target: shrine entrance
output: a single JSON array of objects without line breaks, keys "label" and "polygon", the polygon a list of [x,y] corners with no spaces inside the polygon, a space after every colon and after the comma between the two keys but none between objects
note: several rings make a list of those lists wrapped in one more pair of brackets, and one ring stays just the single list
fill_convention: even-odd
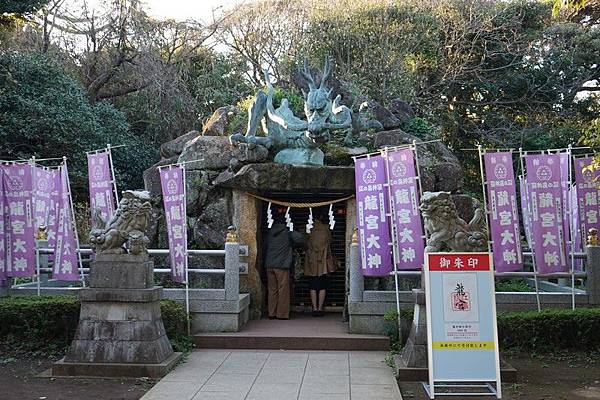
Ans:
[{"label": "shrine entrance", "polygon": [[[348,216],[348,200],[333,204],[333,211],[335,223],[332,233],[331,251],[340,268],[330,275],[329,282],[325,304],[326,312],[342,312],[344,307],[346,288],[345,268],[346,264],[346,255],[349,241],[347,220]],[[262,197],[284,203],[314,203],[332,201],[346,197],[348,193],[339,192],[335,193],[325,193],[271,192]],[[291,280],[292,288],[290,298],[292,312],[308,312],[312,309],[308,281],[307,277],[303,276],[296,280]],[[257,261],[261,268],[261,280],[266,289],[266,272],[263,267],[263,240],[268,232],[267,215],[268,202],[263,200],[261,204],[258,225],[260,227],[258,253],[259,253]],[[296,232],[306,234],[306,226],[309,216],[309,207],[292,207],[289,212]],[[299,254],[303,266],[304,260],[304,253],[302,250]],[[327,213],[330,206],[324,206],[319,209]],[[277,207],[286,208],[280,205],[272,204],[273,213]],[[313,214],[318,210],[314,208]],[[266,304],[262,308],[266,310]]]}]

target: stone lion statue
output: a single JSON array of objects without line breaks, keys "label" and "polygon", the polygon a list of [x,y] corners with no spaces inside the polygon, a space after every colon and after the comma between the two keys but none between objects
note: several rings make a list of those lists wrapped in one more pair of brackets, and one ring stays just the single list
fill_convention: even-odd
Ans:
[{"label": "stone lion statue", "polygon": [[139,254],[147,252],[146,246],[150,242],[145,233],[149,220],[151,208],[149,191],[125,191],[114,216],[107,224],[103,219],[99,210],[93,210],[92,215],[92,229],[90,233],[89,239],[96,253],[105,253],[120,254],[128,252],[131,254]]},{"label": "stone lion statue", "polygon": [[468,223],[459,217],[454,203],[449,192],[425,192],[421,199],[420,209],[424,220],[424,225],[427,238],[426,243],[425,253],[450,251],[451,252],[470,252],[487,251],[488,233],[485,219],[482,208],[476,208],[473,219]]}]

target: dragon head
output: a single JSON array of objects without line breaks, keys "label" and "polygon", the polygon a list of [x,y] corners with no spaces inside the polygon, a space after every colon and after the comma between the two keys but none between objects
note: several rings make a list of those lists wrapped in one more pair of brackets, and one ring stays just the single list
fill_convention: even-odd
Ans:
[{"label": "dragon head", "polygon": [[304,109],[308,124],[308,128],[305,135],[315,143],[319,144],[327,142],[330,138],[328,120],[332,114],[332,108],[333,102],[331,98],[332,89],[330,89],[325,85],[331,74],[331,63],[327,58],[320,83],[318,88],[308,66],[307,60],[305,60],[303,68],[299,71],[306,80],[308,84],[309,90],[308,94],[303,91],[305,102]]}]

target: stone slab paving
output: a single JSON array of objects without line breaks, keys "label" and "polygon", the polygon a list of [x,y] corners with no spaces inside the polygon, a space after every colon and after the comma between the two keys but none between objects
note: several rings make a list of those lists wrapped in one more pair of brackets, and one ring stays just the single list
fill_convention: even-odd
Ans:
[{"label": "stone slab paving", "polygon": [[262,351],[240,350],[207,350],[194,351],[188,359],[160,381],[144,396],[142,400],[339,400],[401,400],[402,398],[391,368],[385,364],[386,352],[361,351],[291,351],[269,350]]}]

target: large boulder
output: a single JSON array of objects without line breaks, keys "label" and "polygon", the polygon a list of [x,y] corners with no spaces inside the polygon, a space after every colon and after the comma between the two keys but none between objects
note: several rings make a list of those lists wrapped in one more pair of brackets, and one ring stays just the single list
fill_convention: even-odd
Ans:
[{"label": "large boulder", "polygon": [[378,132],[375,135],[373,141],[374,146],[378,148],[382,148],[388,146],[399,146],[405,144],[412,144],[413,140],[421,141],[415,136],[409,134],[400,129],[394,129],[392,130],[386,130]]},{"label": "large boulder", "polygon": [[231,192],[220,193],[208,201],[199,215],[193,224],[193,235],[195,243],[201,247],[198,248],[218,249],[223,248],[227,232],[227,228],[231,225],[232,221],[231,202]]},{"label": "large boulder", "polygon": [[376,120],[380,122],[384,129],[388,130],[397,128],[403,123],[386,108],[379,103],[371,100],[361,104],[361,108],[366,107],[371,117]]},{"label": "large boulder", "polygon": [[169,159],[180,155],[186,143],[191,140],[199,136],[200,132],[193,130],[180,136],[175,139],[165,143],[161,145],[160,150],[160,154],[163,159]]},{"label": "large boulder", "polygon": [[[442,142],[432,142],[421,145],[417,145],[417,151],[422,182],[423,190],[430,191],[446,191],[455,192],[460,190],[462,186],[463,171],[457,158]],[[412,144],[415,139],[419,144],[422,140],[399,129],[376,132],[373,142],[375,146],[379,148],[398,146],[408,144]]]},{"label": "large boulder", "polygon": [[232,106],[225,106],[217,109],[207,121],[203,124],[202,135],[205,136],[222,136],[226,135],[228,123],[229,123],[233,116],[237,115],[238,111],[236,107]]},{"label": "large boulder", "polygon": [[269,156],[269,152],[267,148],[261,145],[251,145],[244,143],[239,143],[234,147],[233,151],[233,155],[234,159],[238,162],[242,164],[247,164],[267,161]]},{"label": "large boulder", "polygon": [[472,219],[474,215],[475,209],[480,208],[481,204],[478,200],[468,195],[464,194],[453,194],[452,199],[456,207],[458,215],[464,220],[468,223]]},{"label": "large boulder", "polygon": [[187,143],[178,159],[178,162],[187,162],[186,169],[191,170],[221,170],[228,167],[233,156],[233,149],[227,137],[209,136],[199,136]]},{"label": "large boulder", "polygon": [[410,104],[406,102],[401,99],[393,99],[387,108],[402,124],[415,117],[415,113]]},{"label": "large boulder", "polygon": [[218,176],[218,171],[202,170],[186,170],[186,211],[189,216],[194,216],[198,214],[207,202],[209,194],[212,188],[211,182]]},{"label": "large boulder", "polygon": [[166,159],[162,159],[158,162],[147,169],[143,173],[143,178],[145,190],[149,191],[152,196],[156,196],[162,194],[159,172],[159,167],[162,166],[177,163],[177,157],[173,157]]},{"label": "large boulder", "polygon": [[234,175],[228,174],[229,178],[220,176],[220,186],[257,193],[280,191],[304,191],[309,190],[318,193],[325,191],[336,191],[352,193],[355,189],[354,180],[354,167],[348,167],[293,166],[285,164],[266,163],[250,164],[244,166]]},{"label": "large boulder", "polygon": [[429,169],[435,176],[435,191],[441,191],[456,192],[462,188],[463,171],[460,165],[458,164],[447,162],[439,162]]}]

